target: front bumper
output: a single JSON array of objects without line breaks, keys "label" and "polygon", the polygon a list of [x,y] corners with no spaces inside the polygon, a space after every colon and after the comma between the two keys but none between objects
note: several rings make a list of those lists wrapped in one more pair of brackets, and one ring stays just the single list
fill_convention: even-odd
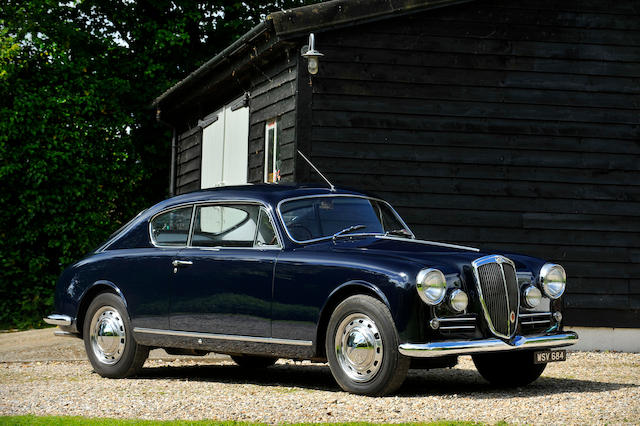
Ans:
[{"label": "front bumper", "polygon": [[70,316],[58,314],[52,314],[42,319],[44,322],[48,324],[62,326],[71,326],[72,322],[72,318]]},{"label": "front bumper", "polygon": [[52,314],[42,319],[46,324],[56,325],[60,328],[54,331],[54,335],[58,336],[67,337],[79,337],[76,328],[75,319],[71,317],[66,315],[56,314]]},{"label": "front bumper", "polygon": [[438,357],[452,355],[465,355],[481,353],[546,348],[569,346],[577,343],[579,339],[577,334],[573,332],[562,332],[533,336],[516,336],[507,342],[496,338],[476,340],[443,341],[419,344],[411,343],[404,343],[399,346],[399,351],[403,356],[421,358]]}]

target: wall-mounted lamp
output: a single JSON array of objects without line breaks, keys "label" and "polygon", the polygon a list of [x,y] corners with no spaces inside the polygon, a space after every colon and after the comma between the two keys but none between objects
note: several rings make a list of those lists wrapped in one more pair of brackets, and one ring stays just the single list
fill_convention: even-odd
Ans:
[{"label": "wall-mounted lamp", "polygon": [[308,46],[304,46],[302,49],[302,56],[308,60],[308,72],[313,75],[317,74],[319,69],[319,58],[324,55],[315,49],[315,37],[313,33],[309,33],[309,39]]}]

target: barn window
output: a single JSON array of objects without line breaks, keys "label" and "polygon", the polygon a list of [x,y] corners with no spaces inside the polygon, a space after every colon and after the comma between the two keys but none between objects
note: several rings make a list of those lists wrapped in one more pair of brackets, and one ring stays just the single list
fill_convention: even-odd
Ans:
[{"label": "barn window", "polygon": [[277,133],[277,122],[275,119],[267,122],[265,129],[265,153],[264,176],[264,182],[278,183],[281,179],[281,162],[279,144]]}]

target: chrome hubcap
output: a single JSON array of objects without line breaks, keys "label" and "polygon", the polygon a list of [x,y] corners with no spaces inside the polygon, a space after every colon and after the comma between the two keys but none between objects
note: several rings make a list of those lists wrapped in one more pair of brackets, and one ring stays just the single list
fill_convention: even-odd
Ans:
[{"label": "chrome hubcap", "polygon": [[375,324],[369,317],[360,313],[348,315],[340,324],[337,329],[335,343],[336,341],[336,355],[341,368],[348,377],[353,380],[359,382],[365,382],[371,380],[377,373],[381,366],[383,355],[383,345],[380,333]]},{"label": "chrome hubcap", "polygon": [[108,306],[102,306],[94,315],[91,322],[90,331],[90,338],[92,350],[99,361],[105,364],[111,365],[117,363],[123,355],[126,341],[126,337],[124,323],[120,314],[115,307]]}]

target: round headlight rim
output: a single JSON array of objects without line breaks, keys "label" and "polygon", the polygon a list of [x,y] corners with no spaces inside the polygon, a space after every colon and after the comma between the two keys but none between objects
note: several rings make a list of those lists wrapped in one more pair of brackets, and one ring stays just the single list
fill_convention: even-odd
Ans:
[{"label": "round headlight rim", "polygon": [[[465,311],[467,308],[469,299],[467,294],[464,290],[457,288],[450,293],[450,294],[448,298],[449,303],[449,307],[456,312],[460,313]],[[465,306],[461,309],[457,309],[454,305],[454,299],[460,295],[464,295],[465,299],[466,299]]]},{"label": "round headlight rim", "polygon": [[[539,288],[536,286],[532,284],[525,287],[522,293],[522,299],[526,308],[532,309],[535,308],[540,305],[543,295]],[[537,291],[539,295],[538,301],[539,302],[534,305],[534,304],[529,303],[529,293],[532,291]]]},{"label": "round headlight rim", "polygon": [[[447,284],[445,275],[439,269],[433,268],[427,268],[422,270],[417,274],[416,285],[416,289],[421,300],[425,303],[431,306],[435,306],[440,305],[445,298],[447,293]],[[436,300],[432,300],[427,297],[422,287],[424,281],[428,275],[435,273],[439,274],[442,279],[442,285],[441,287],[442,291],[440,297]]]},{"label": "round headlight rim", "polygon": [[[559,299],[564,293],[566,289],[566,272],[562,265],[553,263],[547,263],[542,266],[540,273],[540,283],[545,295],[550,298],[554,300]],[[562,284],[562,289],[557,294],[552,292],[550,289],[550,284],[546,278],[553,269],[556,269],[560,271],[563,279]]]}]

